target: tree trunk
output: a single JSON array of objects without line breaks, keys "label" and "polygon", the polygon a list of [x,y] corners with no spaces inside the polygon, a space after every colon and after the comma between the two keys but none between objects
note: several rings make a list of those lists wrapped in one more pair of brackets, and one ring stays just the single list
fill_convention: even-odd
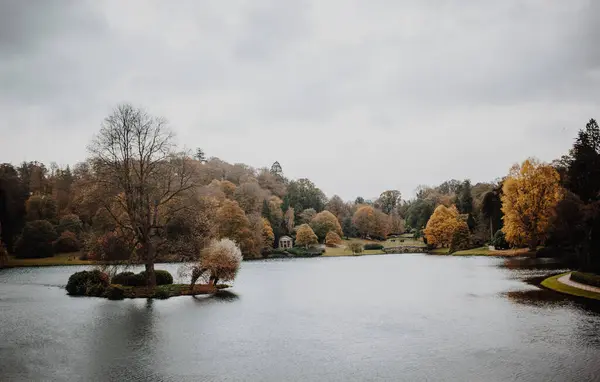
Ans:
[{"label": "tree trunk", "polygon": [[491,241],[493,241],[494,232],[493,231],[493,227],[492,218],[490,215],[490,233]]},{"label": "tree trunk", "polygon": [[150,288],[155,288],[156,286],[156,277],[154,267],[154,263],[152,259],[148,259],[145,264],[146,278],[147,287]]},{"label": "tree trunk", "polygon": [[149,288],[156,288],[156,278],[154,266],[154,258],[152,250],[149,243],[147,243],[142,245],[144,264],[145,262],[146,282],[146,286]]}]

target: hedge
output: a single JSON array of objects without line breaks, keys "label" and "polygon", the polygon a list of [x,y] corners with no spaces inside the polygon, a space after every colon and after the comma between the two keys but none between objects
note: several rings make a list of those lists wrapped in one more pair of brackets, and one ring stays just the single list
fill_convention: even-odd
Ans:
[{"label": "hedge", "polygon": [[[111,281],[112,284],[119,284],[125,286],[146,286],[146,273],[147,272],[143,271],[137,274],[130,272],[125,272],[119,273],[114,276]],[[173,277],[168,271],[164,270],[155,270],[156,282],[157,285],[168,285],[173,284]]]},{"label": "hedge", "polygon": [[588,273],[578,272],[576,271],[571,273],[570,279],[573,281],[595,287],[600,287],[600,275],[599,275]]},{"label": "hedge", "polygon": [[383,250],[384,248],[385,247],[381,244],[373,243],[368,243],[363,246],[364,250]]}]

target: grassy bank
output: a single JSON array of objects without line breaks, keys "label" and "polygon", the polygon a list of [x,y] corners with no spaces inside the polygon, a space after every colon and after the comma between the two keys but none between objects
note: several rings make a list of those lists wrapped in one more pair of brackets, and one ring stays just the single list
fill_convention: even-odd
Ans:
[{"label": "grassy bank", "polygon": [[[342,245],[334,248],[328,246],[323,256],[331,257],[338,256],[353,256],[352,252],[346,248],[350,242],[358,242],[362,245],[369,244],[378,244],[383,245],[384,248],[388,248],[404,246],[419,247],[426,247],[422,240],[409,237],[401,237],[397,238],[389,239],[385,241],[374,241],[355,238],[351,239],[344,239]],[[361,253],[361,255],[367,255],[386,254],[381,250],[366,250]]]},{"label": "grassy bank", "polygon": [[558,281],[558,279],[568,274],[567,272],[562,274],[556,275],[545,279],[541,284],[545,288],[561,293],[566,294],[573,296],[587,298],[596,300],[600,300],[600,293],[596,293],[594,292],[581,289],[566,285]]},{"label": "grassy bank", "polygon": [[[531,252],[526,248],[517,249],[501,250],[491,250],[487,247],[480,247],[478,248],[454,252],[450,255],[455,256],[495,256],[506,257],[523,256],[534,255],[535,253]],[[449,249],[447,248],[437,248],[430,251],[429,254],[442,255],[448,255]]]},{"label": "grassy bank", "polygon": [[80,265],[89,265],[96,264],[96,262],[92,260],[79,260],[80,252],[75,252],[73,253],[68,253],[58,254],[52,257],[27,259],[20,259],[10,256],[5,267],[28,267],[51,266]]}]

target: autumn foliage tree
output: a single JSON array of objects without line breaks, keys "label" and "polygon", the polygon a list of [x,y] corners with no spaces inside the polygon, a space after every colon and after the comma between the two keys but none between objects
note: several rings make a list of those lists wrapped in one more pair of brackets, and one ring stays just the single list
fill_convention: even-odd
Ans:
[{"label": "autumn foliage tree", "polygon": [[362,238],[367,236],[375,238],[384,239],[389,232],[390,224],[389,217],[380,210],[367,205],[361,205],[353,215],[352,222],[361,236]]},{"label": "autumn foliage tree", "polygon": [[450,246],[454,232],[459,225],[458,212],[455,206],[447,207],[443,205],[438,205],[428,221],[424,231],[428,244],[444,247]]},{"label": "autumn foliage tree", "polygon": [[339,236],[343,235],[341,226],[338,220],[330,211],[325,210],[317,214],[316,214],[309,224],[312,229],[319,239],[320,241],[325,240],[327,234],[332,231],[336,233]]},{"label": "autumn foliage tree", "polygon": [[228,238],[234,240],[240,247],[244,255],[252,257],[257,255],[254,251],[255,244],[252,236],[252,232],[250,228],[250,222],[242,209],[236,201],[226,199],[218,210],[216,216],[217,226],[217,230],[219,238]]},{"label": "autumn foliage tree", "polygon": [[564,191],[560,184],[560,177],[557,171],[552,167],[533,159],[528,159],[521,165],[513,165],[503,185],[502,208],[504,215],[504,225],[503,230],[509,243],[518,246],[526,245],[531,250],[535,250],[538,244],[545,239],[551,222],[555,212],[555,207],[563,197]]},{"label": "autumn foliage tree", "polygon": [[342,240],[340,236],[335,232],[331,231],[329,231],[326,236],[325,240],[325,244],[330,247],[333,247],[342,244]]},{"label": "autumn foliage tree", "polygon": [[204,251],[198,263],[185,266],[179,271],[180,276],[191,276],[190,289],[193,290],[195,283],[202,277],[211,284],[216,286],[219,281],[233,281],[237,274],[243,258],[239,246],[232,240],[225,238],[219,240],[214,240]]},{"label": "autumn foliage tree", "polygon": [[262,229],[262,233],[263,249],[269,249],[273,248],[273,246],[275,238],[271,225],[267,219],[263,217],[262,220],[263,227]]},{"label": "autumn foliage tree", "polygon": [[318,238],[312,229],[308,224],[303,224],[298,227],[296,233],[296,237],[295,244],[298,246],[303,246],[307,247],[318,243]]}]

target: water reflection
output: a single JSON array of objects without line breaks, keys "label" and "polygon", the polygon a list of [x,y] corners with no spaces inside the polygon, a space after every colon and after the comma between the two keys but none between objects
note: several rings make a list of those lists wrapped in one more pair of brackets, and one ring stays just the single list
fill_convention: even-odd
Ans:
[{"label": "water reflection", "polygon": [[160,343],[160,338],[155,329],[155,322],[156,318],[152,299],[145,300],[107,301],[97,307],[96,316],[98,320],[91,337],[89,380],[161,380],[161,376],[151,367],[155,362],[155,354],[154,350]]},{"label": "water reflection", "polygon": [[510,258],[505,258],[503,262],[500,266],[508,269],[517,270],[534,269],[543,270],[551,270],[560,269],[564,268],[564,264],[560,261],[556,259],[548,258],[538,258],[516,257],[512,257]]},{"label": "water reflection", "polygon": [[218,303],[223,303],[232,302],[239,299],[238,295],[232,292],[224,290],[221,290],[216,293],[211,295],[196,295],[192,296],[194,302],[198,305],[208,305]]}]

